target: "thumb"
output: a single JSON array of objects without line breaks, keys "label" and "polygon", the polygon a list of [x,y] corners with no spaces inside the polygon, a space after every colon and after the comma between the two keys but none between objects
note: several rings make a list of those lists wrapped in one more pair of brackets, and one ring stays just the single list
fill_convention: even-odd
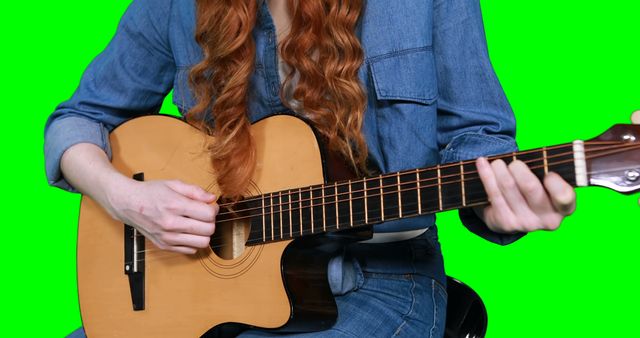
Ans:
[{"label": "thumb", "polygon": [[631,117],[632,123],[636,124],[640,124],[640,110],[638,110],[633,113],[632,113]]}]

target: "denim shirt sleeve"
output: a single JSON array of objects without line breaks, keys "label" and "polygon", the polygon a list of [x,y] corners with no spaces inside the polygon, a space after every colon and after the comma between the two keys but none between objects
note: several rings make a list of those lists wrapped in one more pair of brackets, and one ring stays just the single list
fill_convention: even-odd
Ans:
[{"label": "denim shirt sleeve", "polygon": [[[434,5],[434,49],[439,92],[438,113],[438,142],[442,163],[453,162],[515,151],[517,147],[515,140],[515,118],[501,86],[489,60],[479,0],[435,0]],[[459,211],[461,221],[469,230],[492,242],[504,245],[519,239],[524,234],[506,235],[491,231],[471,209],[467,208]]]},{"label": "denim shirt sleeve", "polygon": [[99,146],[111,157],[108,133],[118,125],[135,116],[157,113],[164,98],[171,89],[176,68],[169,43],[168,35],[171,0],[134,0],[121,19],[115,35],[105,50],[94,59],[85,71],[78,87],[70,99],[60,104],[50,116],[45,127],[45,141],[44,148],[47,177],[49,184],[70,191],[75,191],[62,176],[60,168],[60,160],[65,150],[78,143],[91,143]]}]

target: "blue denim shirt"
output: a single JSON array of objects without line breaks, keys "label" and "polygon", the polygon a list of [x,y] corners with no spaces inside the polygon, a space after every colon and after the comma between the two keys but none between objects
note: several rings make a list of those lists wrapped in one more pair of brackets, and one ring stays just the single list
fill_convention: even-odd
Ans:
[{"label": "blue denim shirt", "polygon": [[[478,0],[368,0],[357,29],[365,54],[365,60],[358,74],[367,91],[368,101],[363,130],[368,145],[370,161],[383,173],[427,166],[516,150],[514,116],[489,60],[479,4]],[[195,102],[187,82],[189,69],[203,58],[202,51],[194,40],[195,20],[195,0],[134,0],[124,15],[110,44],[87,68],[76,91],[70,99],[60,104],[47,121],[45,132],[46,171],[50,185],[73,191],[60,173],[60,159],[64,151],[74,144],[86,142],[100,146],[110,155],[108,134],[114,127],[135,116],[157,113],[165,96],[173,89],[173,101],[184,114]],[[266,3],[262,1],[253,35],[256,43],[256,58],[249,104],[251,121],[287,110],[279,98],[280,83],[275,28]],[[500,235],[492,232],[468,209],[460,212],[463,223],[472,231],[494,242],[505,244],[519,237]],[[389,232],[424,228],[435,223],[435,215],[383,223],[375,227],[376,232]]]}]

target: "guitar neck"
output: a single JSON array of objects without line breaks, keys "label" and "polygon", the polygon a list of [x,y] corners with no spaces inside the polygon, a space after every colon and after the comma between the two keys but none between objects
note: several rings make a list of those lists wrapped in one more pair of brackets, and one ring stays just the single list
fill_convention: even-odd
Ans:
[{"label": "guitar neck", "polygon": [[[222,222],[248,217],[251,221],[251,232],[246,245],[253,245],[317,234],[371,225],[387,221],[429,214],[444,211],[487,204],[488,199],[477,171],[475,160],[471,160],[385,174],[356,180],[343,181],[279,191],[248,198],[235,204],[232,212],[223,213],[217,222]],[[555,172],[573,186],[587,185],[587,177],[583,142],[576,142],[489,157],[489,160],[501,159],[508,163],[517,160],[525,162],[537,177],[542,178],[549,172]]]}]

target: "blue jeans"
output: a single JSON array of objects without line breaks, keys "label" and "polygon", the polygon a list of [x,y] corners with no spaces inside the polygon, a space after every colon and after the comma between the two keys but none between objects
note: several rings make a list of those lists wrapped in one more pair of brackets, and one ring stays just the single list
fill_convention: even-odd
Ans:
[{"label": "blue jeans", "polygon": [[[239,338],[270,337],[298,337],[302,338],[333,337],[443,337],[444,332],[447,298],[443,263],[437,236],[437,228],[433,226],[419,237],[401,242],[378,244],[366,244],[358,243],[347,246],[343,255],[332,260],[331,264],[342,264],[341,278],[335,279],[336,272],[330,268],[329,278],[338,308],[338,320],[331,329],[319,332],[296,334],[286,334],[253,330],[242,333]],[[80,328],[69,336],[73,338],[85,337]]]}]

